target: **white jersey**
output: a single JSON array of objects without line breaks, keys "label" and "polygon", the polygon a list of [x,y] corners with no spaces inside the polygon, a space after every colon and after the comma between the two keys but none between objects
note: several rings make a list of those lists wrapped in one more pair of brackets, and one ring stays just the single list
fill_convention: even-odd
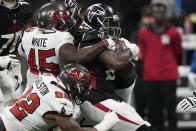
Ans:
[{"label": "white jersey", "polygon": [[27,82],[28,86],[31,86],[34,82],[34,81],[38,79],[40,75],[44,73],[49,72],[55,75],[58,75],[60,71],[61,62],[60,61],[59,54],[59,50],[61,46],[68,43],[73,44],[74,37],[68,32],[62,32],[57,30],[53,31],[50,30],[50,33],[43,33],[43,30],[42,30],[37,27],[33,27],[28,29],[24,32],[24,35],[18,49],[19,54],[27,58],[27,64],[29,67],[29,69],[27,73]]},{"label": "white jersey", "polygon": [[73,105],[71,101],[68,98],[64,91],[57,87],[52,83],[50,82],[54,81],[58,83],[57,79],[53,76],[43,76],[41,80],[36,81],[30,89],[26,92],[24,92],[23,96],[19,99],[12,102],[9,105],[4,111],[2,115],[2,119],[7,131],[44,131],[56,125],[56,122],[53,120],[48,120],[44,119],[45,114],[50,113],[61,114],[59,115],[66,116],[72,116],[73,112]]}]

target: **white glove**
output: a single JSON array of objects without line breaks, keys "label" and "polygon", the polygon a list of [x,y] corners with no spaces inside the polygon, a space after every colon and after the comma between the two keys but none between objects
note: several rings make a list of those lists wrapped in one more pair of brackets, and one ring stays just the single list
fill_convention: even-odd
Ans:
[{"label": "white glove", "polygon": [[114,51],[115,51],[116,44],[115,41],[114,41],[110,39],[105,39],[107,40],[103,40],[103,41],[105,44],[107,48],[108,49]]},{"label": "white glove", "polygon": [[9,68],[10,65],[12,67],[17,65],[21,63],[18,61],[20,60],[16,59],[16,55],[9,55],[7,56],[1,56],[0,59],[0,68],[7,69]]},{"label": "white glove", "polygon": [[105,116],[104,115],[104,119],[100,122],[102,123],[100,123],[93,127],[95,128],[99,131],[106,131],[113,127],[115,125],[120,121],[117,115],[114,111],[110,112],[107,112]]},{"label": "white glove", "polygon": [[196,97],[190,97],[186,98],[179,102],[178,106],[177,104],[177,109],[181,112],[186,112],[190,110],[191,109],[196,107]]},{"label": "white glove", "polygon": [[132,43],[130,43],[127,39],[123,38],[120,38],[120,40],[124,42],[127,48],[130,49],[130,50],[132,54],[131,59],[138,61],[136,60],[138,60],[139,50],[138,46],[136,44]]},{"label": "white glove", "polygon": [[0,68],[4,69],[8,68],[8,66],[11,62],[11,58],[8,56],[1,56],[0,59]]}]

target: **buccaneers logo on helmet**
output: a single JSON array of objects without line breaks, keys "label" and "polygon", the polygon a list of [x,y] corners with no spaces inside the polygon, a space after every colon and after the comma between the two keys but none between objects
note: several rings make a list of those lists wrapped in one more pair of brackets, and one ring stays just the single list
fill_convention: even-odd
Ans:
[{"label": "buccaneers logo on helmet", "polygon": [[68,76],[72,76],[73,77],[78,81],[81,83],[85,83],[89,78],[89,76],[84,73],[80,70],[76,69],[73,69],[68,75]]},{"label": "buccaneers logo on helmet", "polygon": [[52,24],[53,23],[59,21],[65,21],[67,17],[67,13],[64,9],[64,11],[59,11],[51,12],[49,16],[51,19]]}]

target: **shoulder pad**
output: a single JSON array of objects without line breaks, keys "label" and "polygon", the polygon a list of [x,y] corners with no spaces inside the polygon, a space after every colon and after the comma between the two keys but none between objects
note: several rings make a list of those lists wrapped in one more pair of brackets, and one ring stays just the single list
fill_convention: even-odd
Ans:
[{"label": "shoulder pad", "polygon": [[19,9],[20,9],[22,13],[27,14],[32,14],[32,9],[29,3],[25,2],[19,2]]},{"label": "shoulder pad", "polygon": [[96,43],[102,40],[102,36],[101,33],[96,30],[91,30],[87,32],[83,35],[82,42],[91,42]]}]

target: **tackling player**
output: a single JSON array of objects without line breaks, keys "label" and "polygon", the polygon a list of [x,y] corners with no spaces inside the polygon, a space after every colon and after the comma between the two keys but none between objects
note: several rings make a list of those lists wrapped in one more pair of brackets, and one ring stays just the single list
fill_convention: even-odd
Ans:
[{"label": "tackling player", "polygon": [[85,63],[91,60],[96,56],[106,49],[111,47],[114,43],[105,41],[100,41],[91,48],[83,49],[79,51],[74,47],[74,37],[67,31],[74,28],[77,23],[77,21],[73,19],[72,15],[70,15],[70,12],[66,11],[65,7],[59,3],[53,2],[44,5],[40,8],[37,15],[38,27],[33,27],[26,30],[22,39],[22,41],[19,46],[18,51],[20,55],[25,57],[28,59],[27,63],[29,67],[27,74],[27,83],[30,87],[34,81],[39,78],[40,75],[44,73],[51,73],[56,76],[59,74],[61,66],[63,62],[69,63],[72,62],[81,63]]},{"label": "tackling player", "polygon": [[52,74],[44,75],[31,86],[28,91],[24,93],[22,97],[10,103],[3,113],[0,119],[0,131],[34,131],[47,130],[51,127],[58,125],[63,131],[107,131],[116,124],[119,120],[117,116],[114,112],[107,114],[102,121],[98,124],[91,128],[82,128],[76,123],[72,117],[73,113],[73,103],[71,102],[76,102],[78,104],[82,104],[84,95],[88,93],[90,89],[91,81],[91,77],[89,71],[84,67],[78,64],[69,64],[64,67],[62,71],[56,79]]},{"label": "tackling player", "polygon": [[[123,38],[119,38],[120,34],[121,34],[121,30],[118,16],[116,15],[115,14],[113,19],[112,15],[112,13],[110,17],[105,17],[99,9],[98,12],[94,14],[94,12],[90,12],[89,15],[95,15],[91,17],[93,18],[91,22],[87,17],[84,17],[84,21],[80,22],[82,20],[74,14],[79,10],[77,7],[77,2],[74,0],[64,0],[64,4],[67,10],[69,10],[74,17],[79,21],[80,21],[79,23],[83,23],[78,26],[82,29],[86,29],[90,30],[90,33],[81,32],[80,30],[77,32],[72,33],[76,39],[75,46],[79,46],[78,45],[77,43],[81,43],[81,39],[85,37],[89,37],[84,39],[89,39],[86,41],[101,41],[103,37],[104,38],[114,40],[116,45],[114,46],[112,50],[119,53],[124,51],[126,47],[126,45],[129,46],[132,52],[133,53],[132,58],[128,64],[123,68],[121,70],[115,71],[115,75],[113,74],[114,70],[110,70],[110,72],[113,78],[112,78],[113,80],[115,76],[116,87],[117,91],[116,89],[117,94],[123,98],[128,104],[129,102],[130,104],[132,91],[135,83],[136,75],[133,70],[134,65],[133,64],[132,60],[137,60],[138,48],[136,45],[131,43],[127,40]],[[109,20],[108,25],[104,25],[100,22],[104,20],[104,19]],[[114,10],[110,7],[111,13]],[[96,37],[98,37],[101,36],[98,40]],[[98,17],[99,21],[95,18]],[[98,29],[99,33],[97,31]]]},{"label": "tackling player", "polygon": [[[104,114],[110,110],[114,110],[117,114],[120,120],[120,122],[113,127],[112,130],[117,131],[123,130],[124,131],[153,131],[153,130],[149,123],[143,120],[131,106],[123,101],[115,92],[115,71],[121,69],[127,65],[131,59],[137,59],[138,52],[138,48],[133,44],[127,43],[125,39],[122,39],[127,47],[124,51],[117,53],[113,51],[107,50],[103,52],[97,57],[92,61],[84,65],[89,69],[92,76],[92,89],[90,93],[86,98],[86,101],[80,106],[83,114],[86,119],[90,121],[95,123],[99,122],[103,118]],[[84,17],[86,22],[91,26],[97,26],[96,30],[91,30],[85,34],[79,47],[82,48],[87,48],[92,45],[93,41],[97,41],[103,38],[105,38],[108,34],[110,39],[114,39],[111,37],[119,37],[118,28],[114,25],[118,24],[116,18],[118,17],[113,14],[112,8],[104,4],[94,4],[88,8],[85,12],[85,16]],[[115,27],[111,30],[110,26]]]}]

